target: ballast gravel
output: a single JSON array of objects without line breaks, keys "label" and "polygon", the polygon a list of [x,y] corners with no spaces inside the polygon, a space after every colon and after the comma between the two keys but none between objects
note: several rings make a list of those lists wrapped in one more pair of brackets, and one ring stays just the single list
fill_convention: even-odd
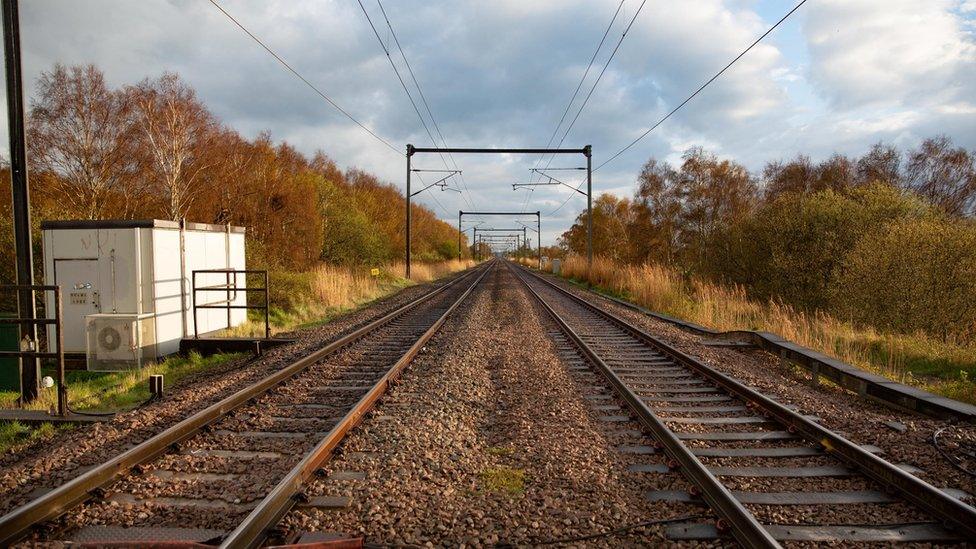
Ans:
[{"label": "ballast gravel", "polygon": [[[712,367],[735,378],[783,404],[794,405],[802,413],[819,417],[821,425],[841,433],[851,441],[864,445],[875,445],[883,450],[882,457],[892,463],[911,465],[921,470],[916,476],[937,487],[963,490],[971,496],[976,496],[976,479],[953,466],[932,444],[932,436],[939,428],[946,427],[939,440],[950,451],[960,443],[976,446],[976,425],[957,424],[898,409],[864,398],[826,382],[815,383],[807,371],[761,350],[724,348],[703,345],[710,338],[690,332],[621,305],[550,274],[548,279],[591,302],[622,317]],[[904,430],[893,428],[890,421],[904,425]],[[973,504],[975,500],[970,496],[968,503]],[[969,460],[971,467],[976,460]]]},{"label": "ballast gravel", "polygon": [[295,339],[294,343],[269,350],[259,357],[244,358],[190,375],[168,388],[163,400],[138,409],[118,414],[109,421],[57,433],[54,437],[15,448],[0,457],[0,515],[72,479],[155,434],[302,357],[446,282],[449,278],[435,283],[411,286],[368,306],[336,318],[327,324],[286,335]]},{"label": "ballast gravel", "polygon": [[[450,319],[371,416],[343,444],[340,452],[305,495],[349,497],[349,507],[337,509],[305,508],[292,512],[280,526],[293,531],[333,531],[362,536],[371,544],[404,546],[462,546],[529,545],[602,533],[644,521],[688,514],[686,507],[650,504],[643,496],[639,475],[627,472],[628,455],[617,450],[623,442],[612,435],[559,358],[548,330],[556,329],[507,270],[498,268],[486,278],[465,307]],[[636,528],[621,535],[600,537],[569,543],[582,546],[641,546],[666,544],[662,527]]]}]

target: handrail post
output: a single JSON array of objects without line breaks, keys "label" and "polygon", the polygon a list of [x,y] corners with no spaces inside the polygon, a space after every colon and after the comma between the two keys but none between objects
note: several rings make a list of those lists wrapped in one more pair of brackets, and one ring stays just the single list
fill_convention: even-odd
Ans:
[{"label": "handrail post", "polygon": [[264,272],[264,310],[265,332],[265,338],[270,340],[270,333],[269,314],[270,306],[269,283],[269,276],[266,269]]},{"label": "handrail post", "polygon": [[65,374],[65,364],[63,338],[63,327],[62,323],[63,315],[63,306],[60,285],[54,289],[55,313],[55,326],[57,349],[57,366],[58,402],[57,407],[59,416],[64,417],[68,414],[68,401]]},{"label": "handrail post", "polygon": [[193,311],[192,315],[194,326],[194,339],[199,339],[198,324],[197,291],[196,278],[197,280],[197,272],[195,269],[191,274],[191,296],[193,304]]},{"label": "handrail post", "polygon": [[[230,280],[231,273],[229,270],[225,275],[226,298],[225,300],[228,304],[232,304],[231,295],[231,278]],[[232,321],[232,310],[229,306],[226,313],[227,326],[230,328]],[[237,276],[236,271],[234,274],[234,285],[236,289]],[[234,300],[236,300],[236,292],[235,290]]]}]

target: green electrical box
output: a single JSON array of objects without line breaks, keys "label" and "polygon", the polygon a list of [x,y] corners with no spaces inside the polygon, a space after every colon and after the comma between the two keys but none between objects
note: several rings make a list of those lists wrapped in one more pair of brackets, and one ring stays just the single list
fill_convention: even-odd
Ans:
[{"label": "green electrical box", "polygon": [[[19,360],[15,358],[4,357],[0,359],[0,391],[8,391],[21,392],[20,383]],[[0,324],[0,350],[7,351],[16,351],[19,349],[18,326],[13,324]],[[16,315],[6,314],[0,313],[0,317],[7,318],[16,318]]]}]

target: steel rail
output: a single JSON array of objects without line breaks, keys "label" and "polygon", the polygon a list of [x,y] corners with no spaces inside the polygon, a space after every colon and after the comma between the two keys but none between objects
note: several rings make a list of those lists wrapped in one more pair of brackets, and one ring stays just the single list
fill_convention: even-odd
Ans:
[{"label": "steel rail", "polygon": [[493,267],[489,264],[468,288],[420,337],[354,406],[329,432],[279,483],[258,505],[239,526],[222,541],[220,548],[251,548],[260,545],[266,537],[268,530],[278,523],[296,503],[296,496],[300,496],[305,483],[325,461],[330,458],[334,450],[348,433],[361,421],[364,416],[387,391],[392,383],[412,361],[428,341],[434,336],[450,314],[462,303]]},{"label": "steel rail", "polygon": [[964,539],[976,539],[976,508],[969,505],[868,451],[856,444],[734,379],[693,358],[614,314],[595,305],[537,274],[523,268],[526,272],[657,349],[740,399],[753,404],[791,431],[814,443],[818,444],[828,453],[851,465],[863,474],[940,519],[961,534]]},{"label": "steel rail", "polygon": [[57,488],[0,517],[0,547],[5,547],[21,538],[35,525],[54,519],[78,504],[90,498],[94,491],[117,480],[137,465],[152,460],[174,445],[190,438],[206,426],[223,417],[238,407],[294,376],[336,351],[394,320],[471,276],[478,270],[472,270],[350,333],[282,369],[196,413],[89,471],[63,484]]},{"label": "steel rail", "polygon": [[781,546],[752,514],[708,469],[647,405],[566,322],[525,279],[522,274],[523,269],[516,269],[517,277],[562,330],[600,371],[647,429],[656,437],[671,458],[678,462],[683,474],[701,490],[701,496],[722,520],[726,522],[736,539],[746,547],[757,548],[777,548]]}]

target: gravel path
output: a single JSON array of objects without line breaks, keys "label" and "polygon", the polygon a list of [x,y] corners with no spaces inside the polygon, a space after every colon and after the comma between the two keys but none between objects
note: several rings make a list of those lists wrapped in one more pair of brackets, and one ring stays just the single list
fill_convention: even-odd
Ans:
[{"label": "gravel path", "polygon": [[[976,479],[958,470],[942,457],[931,443],[931,437],[938,428],[947,426],[948,422],[906,411],[900,411],[860,397],[829,383],[814,384],[806,370],[780,361],[778,357],[759,350],[741,350],[706,346],[701,343],[705,338],[627,308],[556,277],[549,277],[569,290],[639,326],[677,348],[734,377],[782,403],[795,405],[802,413],[820,416],[822,425],[843,433],[855,443],[876,445],[883,450],[885,459],[898,464],[910,464],[920,469],[919,477],[938,487],[961,489],[976,496]],[[976,445],[976,425],[952,425],[939,438],[944,446],[953,447],[959,442]],[[890,421],[905,427],[904,432],[888,425]]]},{"label": "gravel path", "polygon": [[20,447],[0,457],[0,513],[4,513],[44,493],[202,409],[324,345],[440,285],[442,282],[412,286],[366,307],[337,318],[328,324],[290,334],[297,339],[295,343],[270,350],[260,357],[246,358],[190,375],[167,389],[166,399],[140,409],[118,414],[109,422],[76,428],[59,434],[51,439]]},{"label": "gravel path", "polygon": [[[622,441],[613,435],[628,426],[598,421],[601,415],[584,396],[586,381],[574,382],[550,337],[554,327],[510,273],[498,268],[471,297],[465,313],[450,319],[416,362],[411,366],[394,393],[384,400],[371,417],[344,444],[342,454],[329,464],[326,478],[316,483],[308,496],[349,496],[350,506],[337,510],[309,508],[294,512],[284,520],[289,528],[362,534],[369,543],[453,546],[486,546],[498,544],[528,544],[601,532],[647,520],[687,514],[687,509],[652,505],[643,498],[639,476],[626,471],[632,457],[617,450]],[[660,527],[634,530],[627,535],[601,538],[583,544],[591,546],[661,545],[664,541]]]}]

